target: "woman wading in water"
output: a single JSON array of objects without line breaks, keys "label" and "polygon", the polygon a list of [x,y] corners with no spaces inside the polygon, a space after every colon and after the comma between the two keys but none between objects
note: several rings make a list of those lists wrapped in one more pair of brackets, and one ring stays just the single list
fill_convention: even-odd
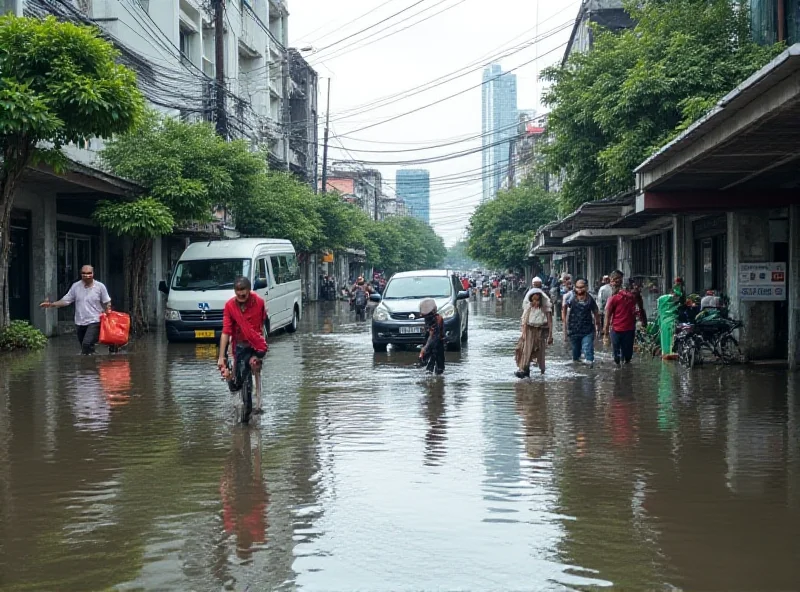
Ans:
[{"label": "woman wading in water", "polygon": [[547,345],[553,343],[553,327],[552,308],[550,300],[542,290],[537,288],[533,288],[525,295],[524,310],[521,320],[521,334],[515,352],[515,357],[518,369],[516,376],[520,378],[529,377],[531,364],[535,358],[541,374],[545,374],[545,350]]}]

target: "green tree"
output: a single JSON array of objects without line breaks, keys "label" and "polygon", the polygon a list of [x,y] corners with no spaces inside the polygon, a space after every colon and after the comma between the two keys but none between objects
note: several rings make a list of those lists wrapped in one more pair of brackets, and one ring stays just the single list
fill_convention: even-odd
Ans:
[{"label": "green tree", "polygon": [[143,99],[137,88],[133,72],[115,62],[118,53],[113,46],[101,38],[96,29],[58,22],[53,18],[41,19],[21,18],[10,15],[0,18],[0,148],[2,152],[2,167],[0,171],[0,331],[10,324],[8,281],[8,270],[10,250],[10,214],[14,201],[15,191],[27,166],[37,161],[46,162],[57,168],[62,161],[61,146],[71,142],[79,142],[92,137],[107,138],[130,129],[135,123],[142,109]]},{"label": "green tree", "polygon": [[418,269],[427,269],[440,267],[447,252],[443,241],[429,225],[413,217],[393,217],[379,222],[373,222],[367,229],[368,244],[372,246],[372,251],[368,250],[368,258],[374,266],[389,273]]},{"label": "green tree", "polygon": [[447,254],[445,260],[445,266],[451,268],[462,270],[467,270],[472,269],[478,266],[478,262],[471,258],[468,253],[468,241],[464,239],[456,242],[454,245],[447,249]]},{"label": "green tree", "polygon": [[530,244],[538,228],[557,217],[557,195],[547,192],[531,181],[508,191],[500,191],[494,199],[480,205],[470,219],[468,245],[467,251],[470,256],[495,268],[509,268],[520,269],[527,261]]},{"label": "green tree", "polygon": [[129,291],[128,298],[134,331],[139,332],[146,328],[144,298],[146,287],[146,275],[155,238],[171,233],[175,224],[210,220],[213,209],[220,206],[228,208],[236,215],[241,209],[243,219],[253,214],[254,204],[264,192],[266,165],[262,155],[251,152],[245,141],[226,142],[215,134],[211,125],[206,123],[188,123],[149,112],[133,130],[110,141],[101,154],[102,162],[116,174],[135,181],[144,187],[146,193],[135,203],[100,203],[94,215],[99,224],[115,234],[129,237],[129,263],[126,268]]},{"label": "green tree", "polygon": [[565,65],[546,69],[542,77],[552,83],[543,99],[551,109],[548,119],[549,144],[545,148],[548,169],[566,175],[561,193],[565,208],[572,209],[584,202],[607,197],[633,187],[635,167],[714,105],[719,98],[777,54],[782,46],[762,47],[752,41],[747,4],[724,0],[646,0],[641,3],[629,3],[626,8],[637,24],[633,29],[616,34],[595,26],[593,50],[587,53],[573,53]]}]

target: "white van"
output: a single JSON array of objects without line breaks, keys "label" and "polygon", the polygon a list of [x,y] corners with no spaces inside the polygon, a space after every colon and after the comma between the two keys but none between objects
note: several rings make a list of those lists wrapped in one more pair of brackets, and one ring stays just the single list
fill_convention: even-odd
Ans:
[{"label": "white van", "polygon": [[189,245],[182,255],[173,272],[169,282],[162,281],[158,289],[167,295],[165,325],[169,341],[208,339],[219,339],[222,329],[223,309],[226,302],[234,296],[233,284],[237,275],[251,279],[253,290],[267,302],[268,318],[265,329],[267,333],[286,327],[287,332],[296,332],[301,315],[302,307],[300,272],[295,250],[290,240],[248,238],[223,241],[198,242]]}]

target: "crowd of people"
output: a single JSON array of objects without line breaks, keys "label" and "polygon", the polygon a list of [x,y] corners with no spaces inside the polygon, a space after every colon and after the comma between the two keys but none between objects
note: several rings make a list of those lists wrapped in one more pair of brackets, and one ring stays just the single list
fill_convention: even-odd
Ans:
[{"label": "crowd of people", "polygon": [[624,274],[617,269],[603,279],[603,284],[597,292],[597,298],[589,293],[587,280],[579,279],[573,284],[570,274],[564,274],[559,281],[551,281],[549,291],[540,277],[534,277],[523,301],[523,313],[521,319],[521,333],[515,351],[518,378],[529,377],[534,362],[542,375],[546,371],[545,354],[548,345],[552,345],[556,319],[560,319],[565,342],[571,349],[573,363],[583,361],[590,366],[594,366],[595,340],[600,337],[611,342],[614,362],[617,366],[630,363],[633,355],[637,318],[646,328],[647,318],[641,294],[634,283],[624,284]]}]

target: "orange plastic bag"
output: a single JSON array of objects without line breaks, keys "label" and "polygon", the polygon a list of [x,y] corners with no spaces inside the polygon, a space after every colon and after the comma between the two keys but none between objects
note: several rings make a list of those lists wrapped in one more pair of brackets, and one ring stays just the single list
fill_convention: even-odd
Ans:
[{"label": "orange plastic bag", "polygon": [[115,346],[123,346],[127,344],[129,340],[130,326],[131,323],[129,314],[111,311],[101,315],[100,332],[99,342],[104,345]]}]

